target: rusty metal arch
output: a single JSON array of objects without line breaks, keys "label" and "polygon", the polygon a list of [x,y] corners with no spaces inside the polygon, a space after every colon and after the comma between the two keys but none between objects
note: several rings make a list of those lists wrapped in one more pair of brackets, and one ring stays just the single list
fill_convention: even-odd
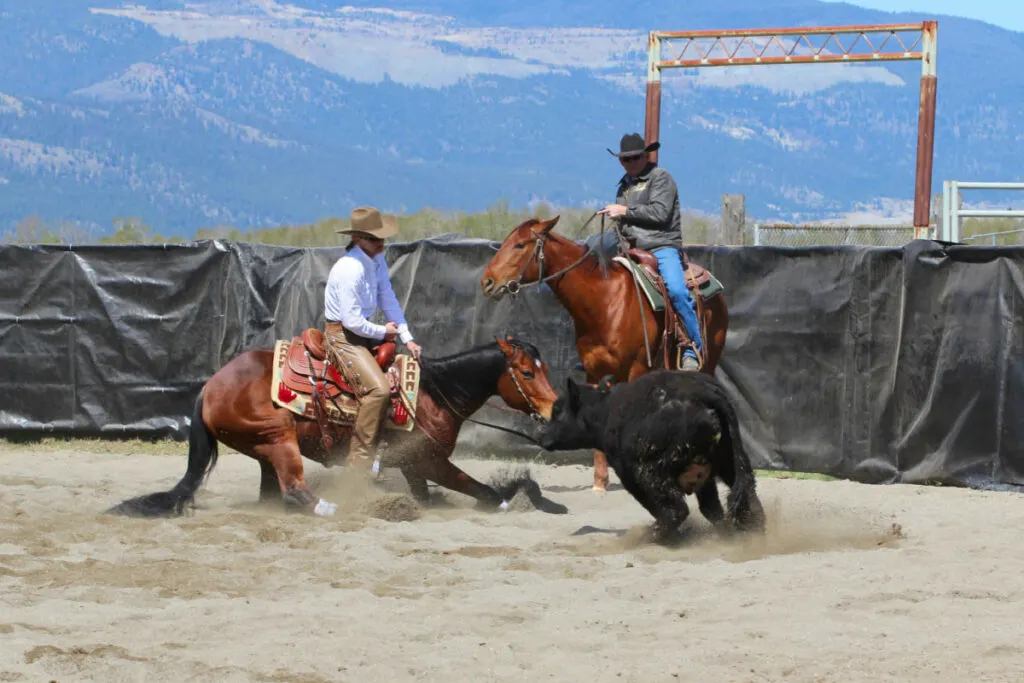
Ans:
[{"label": "rusty metal arch", "polygon": [[[645,139],[650,142],[660,139],[661,73],[663,69],[784,64],[808,64],[918,60],[922,61],[914,200],[914,238],[928,237],[930,232],[930,205],[937,83],[936,56],[937,22],[932,20],[919,23],[764,29],[678,31],[650,31],[649,36],[645,128]],[[675,53],[675,59],[664,59],[663,54],[673,41],[685,41],[683,49]],[[918,36],[909,46],[896,34],[914,32]],[[855,35],[853,42],[847,47],[838,39],[839,35]],[[869,35],[884,35],[878,47],[871,42]],[[824,37],[824,42],[818,46],[811,43],[810,36]],[[692,46],[698,54],[687,59],[683,56]],[[853,52],[862,39],[867,49]],[[700,41],[712,41],[706,50],[701,48]],[[898,44],[898,48],[885,49],[890,42]],[[767,54],[772,47],[780,48],[772,54]],[[802,54],[795,54],[799,48],[805,48]],[[720,56],[711,56],[717,49]],[[657,160],[656,150],[652,159]]]}]

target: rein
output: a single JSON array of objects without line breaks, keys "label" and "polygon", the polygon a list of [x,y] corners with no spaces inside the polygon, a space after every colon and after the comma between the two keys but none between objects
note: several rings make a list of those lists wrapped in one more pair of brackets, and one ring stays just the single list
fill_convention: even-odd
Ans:
[{"label": "rein", "polygon": [[[575,262],[569,266],[555,273],[544,277],[544,245],[549,237],[544,234],[538,234],[531,227],[531,232],[535,238],[535,244],[533,252],[516,277],[503,285],[498,289],[508,292],[514,299],[522,289],[531,286],[538,286],[564,274],[572,270],[584,262],[595,249],[593,245],[589,245],[582,256]],[[526,271],[535,258],[538,263],[538,279],[534,281],[523,284],[522,279]],[[599,213],[595,211],[581,227],[576,234],[580,234]],[[601,231],[598,245],[602,244],[605,231],[605,223],[604,214],[601,214]]]},{"label": "rein", "polygon": [[[458,417],[463,420],[516,435],[538,446],[543,447],[539,442],[530,436],[513,429],[477,420],[461,414],[454,406],[448,397],[440,388],[435,386],[436,391],[447,405],[448,409]],[[506,368],[517,390],[530,408],[530,418],[537,422],[543,420],[535,404],[523,389],[512,366],[506,363]],[[415,412],[412,416],[416,422]]]},{"label": "rein", "polygon": [[[448,407],[456,416],[465,421],[471,422],[483,426],[488,427],[516,435],[527,440],[537,446],[544,448],[537,440],[530,436],[517,430],[477,420],[463,415],[453,406],[451,402],[443,392],[438,389],[436,389]],[[532,410],[535,410],[531,401],[524,395],[524,396],[530,404]],[[539,415],[539,413],[531,413],[531,419],[535,415]],[[514,378],[514,374],[509,367],[510,372]]]},{"label": "rein", "polygon": [[[314,411],[321,435],[321,443],[326,453],[329,453],[333,440],[329,438],[321,415],[322,410],[317,402],[318,398],[322,401],[324,397],[318,395],[316,379],[338,386],[327,374],[327,362],[324,366],[324,376],[318,379],[312,371],[313,367],[308,350],[306,354],[310,371],[309,376],[312,381],[313,389]],[[449,410],[462,420],[488,427],[516,435],[538,446],[543,447],[537,440],[528,435],[516,430],[502,426],[488,423],[463,415],[454,406],[448,397],[440,388],[435,386],[436,391],[447,405]],[[506,370],[511,378],[516,389],[526,402],[530,409],[530,418],[536,422],[542,422],[543,418],[534,402],[524,390],[513,368],[506,360]],[[421,431],[433,441],[444,447],[436,438],[421,427]],[[416,412],[412,410],[411,415],[414,422],[418,422]],[[334,399],[330,399],[337,408],[337,403]]]},{"label": "rein", "polygon": [[[641,285],[639,281],[639,276],[631,273],[631,279],[633,280],[634,288],[637,297],[638,307],[641,319],[641,328],[643,333],[647,365],[648,370],[653,367],[651,345],[646,326],[645,305],[644,307],[641,291]],[[616,224],[615,231],[618,243],[620,246],[620,252],[625,251],[622,245],[625,239],[621,232],[619,224]],[[668,328],[669,322],[666,314],[665,328]]]},{"label": "rein", "polygon": [[[544,277],[544,245],[549,236],[545,234],[538,234],[531,227],[531,232],[536,239],[533,252],[516,277],[510,280],[499,288],[499,292],[503,290],[515,299],[519,292],[526,287],[533,285],[538,285],[565,274],[581,264],[595,250],[593,245],[589,246],[581,257],[571,265],[555,273]],[[644,347],[648,368],[653,367],[651,344],[646,327],[646,316],[641,291],[641,286],[636,277],[631,274],[638,303],[641,319],[641,327],[644,338]],[[538,264],[538,280],[523,284],[522,279],[526,271],[536,257]],[[603,245],[606,230],[605,223],[605,214],[601,214],[601,230],[597,245]],[[613,228],[617,242],[620,246],[620,253],[624,251],[621,245],[624,240],[617,222]],[[595,212],[580,228],[577,232],[577,236],[581,234],[599,212]]]}]

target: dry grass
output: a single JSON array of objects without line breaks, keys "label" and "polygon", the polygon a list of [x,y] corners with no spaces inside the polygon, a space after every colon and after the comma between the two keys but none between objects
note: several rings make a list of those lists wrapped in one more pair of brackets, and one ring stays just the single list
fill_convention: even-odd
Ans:
[{"label": "dry grass", "polygon": [[39,440],[31,439],[0,439],[0,444],[5,450],[41,451],[49,452],[71,450],[93,453],[107,453],[121,455],[130,455],[140,453],[158,455],[186,455],[188,451],[187,442],[168,439],[155,440],[82,438],[67,439],[57,438],[44,438]]}]

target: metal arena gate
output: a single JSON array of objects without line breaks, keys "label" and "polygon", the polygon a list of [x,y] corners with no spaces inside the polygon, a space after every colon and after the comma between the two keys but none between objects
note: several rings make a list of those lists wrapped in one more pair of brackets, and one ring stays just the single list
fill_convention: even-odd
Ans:
[{"label": "metal arena gate", "polygon": [[[760,29],[679,31],[650,31],[646,100],[645,139],[649,142],[658,141],[661,104],[661,73],[663,69],[792,64],[807,64],[920,60],[922,64],[915,177],[913,238],[930,238],[930,205],[937,83],[936,55],[937,21],[925,21],[920,23]],[[848,47],[840,41],[840,36],[854,36]],[[681,50],[672,49],[674,41],[683,43]],[[897,34],[911,34],[906,40]],[[876,36],[877,48],[869,36]],[[668,53],[675,55],[667,60],[664,55]],[[865,44],[854,52],[861,40]],[[651,158],[657,162],[656,150]]]}]

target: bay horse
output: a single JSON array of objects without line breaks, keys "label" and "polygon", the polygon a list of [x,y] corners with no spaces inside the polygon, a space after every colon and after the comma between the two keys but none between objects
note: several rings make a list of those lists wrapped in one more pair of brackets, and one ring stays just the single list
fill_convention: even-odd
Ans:
[{"label": "bay horse", "polygon": [[[275,351],[261,347],[241,352],[213,374],[201,389],[195,401],[189,435],[189,449],[186,473],[172,489],[128,499],[109,509],[107,513],[141,517],[179,516],[217,463],[219,442],[258,461],[261,470],[260,501],[281,500],[287,509],[331,517],[337,506],[314,496],[304,478],[302,456],[331,467],[346,460],[353,425],[321,425],[322,420],[301,416],[273,402]],[[472,478],[449,460],[462,424],[492,396],[498,395],[509,407],[539,420],[549,419],[557,394],[548,379],[548,368],[534,345],[509,337],[440,358],[420,357],[421,376],[412,427],[408,432],[381,428],[381,440],[388,442],[381,464],[399,467],[416,501],[429,503],[427,480],[476,499],[479,509],[504,509],[515,490],[522,487],[534,504],[548,512],[565,513],[565,507],[541,498],[539,489],[533,481],[505,481],[502,492]],[[394,358],[394,341],[378,346],[378,361],[382,367],[391,365],[384,357]],[[323,334],[309,327],[302,338],[313,332],[315,341],[322,344]],[[404,457],[389,457],[393,450]],[[292,345],[304,343],[296,337]]]},{"label": "bay horse", "polygon": [[[497,300],[508,294],[515,296],[523,286],[544,281],[574,321],[577,351],[585,371],[587,383],[595,385],[608,374],[619,382],[629,381],[660,366],[648,363],[647,340],[659,340],[664,328],[664,312],[655,312],[646,298],[639,295],[632,275],[625,266],[614,261],[606,264],[589,248],[552,231],[560,216],[547,220],[527,219],[509,233],[485,268],[480,283],[483,296]],[[698,298],[697,313],[703,324],[704,361],[699,371],[713,376],[724,347],[728,323],[728,309],[724,294],[720,291],[702,302]],[[594,450],[594,492],[604,493],[609,480],[607,459],[602,451]],[[641,252],[639,257],[647,258],[648,252]]]}]

